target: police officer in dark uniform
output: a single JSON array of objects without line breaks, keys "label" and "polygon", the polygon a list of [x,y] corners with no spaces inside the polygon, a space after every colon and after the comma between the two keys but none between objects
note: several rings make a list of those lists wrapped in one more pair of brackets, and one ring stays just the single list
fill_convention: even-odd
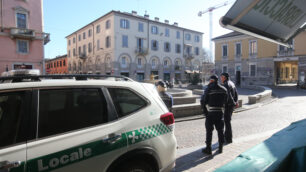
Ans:
[{"label": "police officer in dark uniform", "polygon": [[161,98],[167,107],[170,112],[172,111],[173,101],[173,97],[168,93],[166,91],[167,86],[165,82],[161,81],[158,81],[157,85],[157,89]]},{"label": "police officer in dark uniform", "polygon": [[205,117],[206,117],[205,125],[206,129],[206,145],[207,145],[205,149],[202,149],[202,152],[208,154],[212,154],[212,150],[211,146],[212,140],[212,134],[215,125],[218,134],[218,138],[219,146],[218,153],[222,153],[224,140],[224,136],[223,132],[224,128],[224,123],[223,118],[224,108],[227,98],[227,92],[226,88],[218,84],[218,79],[217,75],[211,75],[209,83],[203,94],[201,98],[201,103]]},{"label": "police officer in dark uniform", "polygon": [[224,120],[225,124],[225,132],[224,134],[226,143],[232,143],[232,134],[231,119],[233,111],[236,105],[237,108],[238,106],[238,95],[237,90],[235,84],[231,81],[228,73],[222,73],[221,76],[221,81],[224,87],[227,89],[228,93],[228,97],[227,102],[225,106]]}]

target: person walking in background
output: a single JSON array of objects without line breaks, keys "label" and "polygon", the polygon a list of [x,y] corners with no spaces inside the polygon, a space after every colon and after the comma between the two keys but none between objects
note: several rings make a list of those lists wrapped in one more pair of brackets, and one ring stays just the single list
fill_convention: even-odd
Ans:
[{"label": "person walking in background", "polygon": [[226,88],[218,84],[218,79],[217,75],[212,75],[210,78],[209,83],[203,94],[201,98],[201,105],[203,109],[204,114],[206,118],[205,124],[206,132],[206,148],[201,150],[204,153],[212,155],[212,151],[211,145],[212,141],[212,134],[215,125],[218,134],[218,138],[219,146],[218,153],[222,153],[223,149],[224,137],[223,130],[224,132],[224,123],[223,119],[224,111],[224,107],[227,100],[227,92]]},{"label": "person walking in background", "polygon": [[225,125],[225,132],[224,134],[226,143],[232,143],[232,133],[231,120],[232,114],[236,105],[237,108],[239,106],[238,101],[238,95],[237,90],[235,85],[230,79],[230,77],[228,73],[222,73],[221,75],[221,79],[222,85],[226,88],[228,93],[228,98],[225,107],[224,119]]},{"label": "person walking in background", "polygon": [[168,93],[166,91],[167,86],[165,82],[161,81],[158,81],[157,85],[157,89],[161,98],[167,107],[170,112],[172,111],[173,101],[173,97]]}]

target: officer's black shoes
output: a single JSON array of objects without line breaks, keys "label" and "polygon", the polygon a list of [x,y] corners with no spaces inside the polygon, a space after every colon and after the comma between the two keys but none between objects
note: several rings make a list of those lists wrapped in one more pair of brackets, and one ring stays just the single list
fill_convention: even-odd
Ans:
[{"label": "officer's black shoes", "polygon": [[223,151],[223,145],[220,146],[220,144],[217,152],[217,153],[221,154]]},{"label": "officer's black shoes", "polygon": [[225,140],[225,144],[231,144],[232,142],[232,140]]},{"label": "officer's black shoes", "polygon": [[207,147],[202,149],[202,153],[209,154],[207,155],[212,155],[212,151],[211,147]]}]

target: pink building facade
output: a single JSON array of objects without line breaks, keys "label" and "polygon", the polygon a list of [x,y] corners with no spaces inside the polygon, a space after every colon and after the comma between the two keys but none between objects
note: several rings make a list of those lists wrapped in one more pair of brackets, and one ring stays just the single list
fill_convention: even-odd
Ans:
[{"label": "pink building facade", "polygon": [[49,40],[49,34],[43,33],[43,21],[42,4],[42,0],[0,0],[0,73],[1,73],[7,70],[22,69],[38,69],[42,72],[44,64],[43,65],[44,53],[44,46]]}]

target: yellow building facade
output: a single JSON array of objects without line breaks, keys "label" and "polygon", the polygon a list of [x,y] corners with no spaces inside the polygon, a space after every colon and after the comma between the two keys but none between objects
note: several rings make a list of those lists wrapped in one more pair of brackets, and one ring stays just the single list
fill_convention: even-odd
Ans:
[{"label": "yellow building facade", "polygon": [[306,40],[306,32],[303,32],[298,35],[290,42],[291,48],[286,47],[237,32],[231,32],[231,33],[220,36],[213,39],[215,43],[215,61],[216,73],[220,74],[223,72],[228,72],[237,85],[273,85],[287,83],[296,83],[300,81],[304,81],[306,69],[306,48],[304,43]]}]

